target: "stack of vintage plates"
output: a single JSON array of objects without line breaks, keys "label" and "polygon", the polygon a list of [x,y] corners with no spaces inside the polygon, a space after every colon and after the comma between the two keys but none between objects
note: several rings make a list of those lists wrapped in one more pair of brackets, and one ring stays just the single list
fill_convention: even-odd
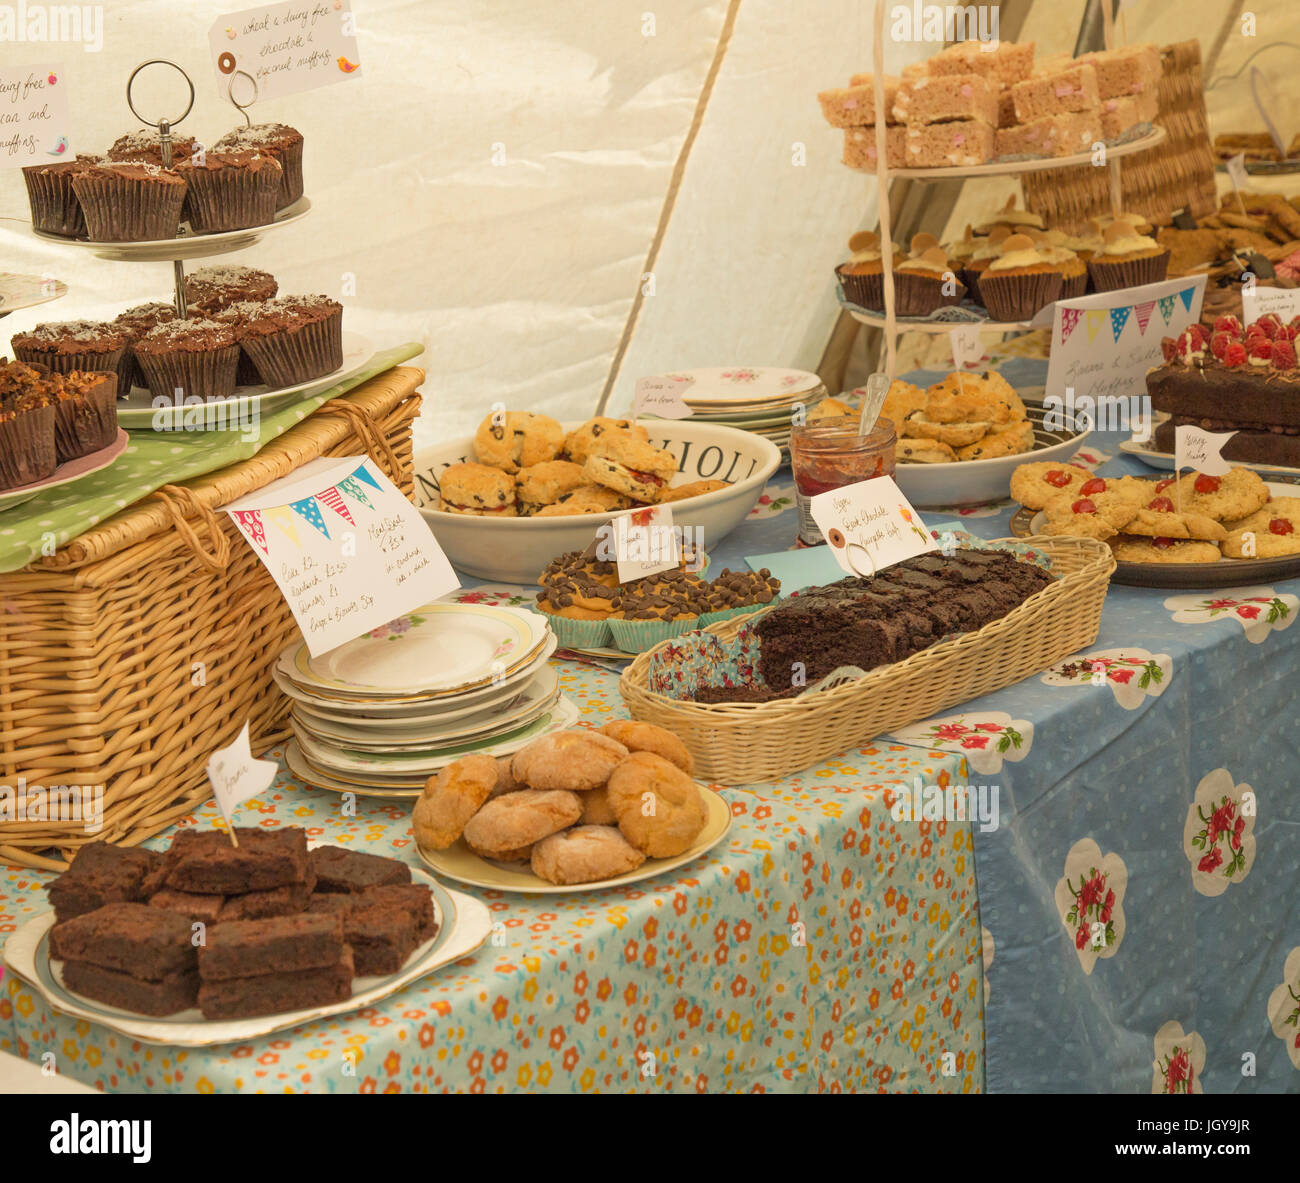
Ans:
[{"label": "stack of vintage plates", "polygon": [[692,384],[681,396],[697,420],[722,424],[760,435],[788,452],[792,417],[800,403],[807,412],[828,394],[817,374],[802,371],[764,367],[721,367],[676,372],[672,376],[692,379]]},{"label": "stack of vintage plates", "polygon": [[285,752],[289,768],[309,785],[366,796],[417,797],[430,775],[471,752],[501,757],[516,752],[535,737],[573,726],[581,712],[559,689],[557,673],[546,663],[558,644],[545,617],[523,609],[437,601],[314,659],[301,641],[282,654],[272,672],[276,683],[292,701],[291,722],[295,738]]}]

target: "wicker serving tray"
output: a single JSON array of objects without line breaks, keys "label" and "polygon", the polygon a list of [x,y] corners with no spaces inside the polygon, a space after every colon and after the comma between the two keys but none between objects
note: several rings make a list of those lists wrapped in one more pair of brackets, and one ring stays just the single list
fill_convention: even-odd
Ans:
[{"label": "wicker serving tray", "polygon": [[[1099,632],[1101,610],[1115,561],[1107,545],[1089,539],[1036,536],[1015,540],[1032,546],[1050,557],[1057,580],[996,621],[951,641],[945,641],[896,664],[880,667],[855,680],[795,699],[759,704],[702,704],[676,700],[649,690],[648,677],[652,656],[673,642],[665,642],[637,658],[621,675],[619,689],[632,717],[674,730],[694,756],[697,776],[708,782],[733,785],[772,781],[837,755],[856,745],[1032,675],[1092,643]],[[760,612],[711,625],[705,630],[728,639]]]}]

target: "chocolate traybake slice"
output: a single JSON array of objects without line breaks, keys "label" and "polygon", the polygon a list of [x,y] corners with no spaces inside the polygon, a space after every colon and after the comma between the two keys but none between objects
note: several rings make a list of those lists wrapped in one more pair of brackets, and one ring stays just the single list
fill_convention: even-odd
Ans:
[{"label": "chocolate traybake slice", "polygon": [[141,902],[146,898],[146,878],[162,864],[163,855],[147,849],[117,846],[104,842],[92,842],[80,848],[68,869],[47,886],[47,896],[60,923],[115,902]]},{"label": "chocolate traybake slice", "polygon": [[351,997],[354,963],[351,949],[344,944],[335,962],[327,966],[303,970],[274,972],[221,980],[203,979],[198,992],[198,1004],[206,1020],[217,1020],[293,1011],[345,1001]]},{"label": "chocolate traybake slice", "polygon": [[257,920],[222,922],[208,932],[206,942],[199,950],[200,975],[205,982],[322,968],[337,964],[344,948],[343,916],[321,913],[304,913]]},{"label": "chocolate traybake slice", "polygon": [[121,972],[145,981],[161,981],[169,975],[193,970],[196,965],[196,948],[191,942],[191,927],[185,918],[171,911],[138,903],[113,903],[57,925],[50,931],[50,956],[57,960],[85,962]]},{"label": "chocolate traybake slice", "polygon": [[300,826],[273,830],[237,827],[238,848],[224,831],[181,830],[175,837],[166,855],[159,886],[201,894],[236,895],[251,891],[261,891],[306,882],[308,875],[306,832]]},{"label": "chocolate traybake slice", "polygon": [[197,969],[190,969],[167,975],[157,981],[141,980],[129,974],[84,962],[68,961],[63,966],[63,983],[69,990],[100,1002],[140,1014],[162,1016],[190,1009],[196,1005],[199,985]]},{"label": "chocolate traybake slice", "polygon": [[311,865],[316,877],[316,891],[320,893],[361,892],[369,888],[390,884],[409,884],[411,880],[409,865],[397,860],[332,845],[321,845],[310,852]]}]

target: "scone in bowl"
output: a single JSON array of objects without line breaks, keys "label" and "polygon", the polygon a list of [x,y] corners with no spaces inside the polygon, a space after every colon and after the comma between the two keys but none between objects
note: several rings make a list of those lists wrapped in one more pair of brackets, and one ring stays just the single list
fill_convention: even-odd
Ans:
[{"label": "scone in bowl", "polygon": [[1028,417],[1034,423],[1035,445],[1030,451],[1012,456],[943,463],[897,463],[893,478],[911,504],[920,509],[943,509],[953,507],[981,505],[1009,498],[1012,472],[1020,465],[1033,462],[1067,462],[1083,444],[1091,432],[1076,425],[1046,428],[1043,422],[1045,411],[1042,405],[1026,402]]},{"label": "scone in bowl", "polygon": [[[454,568],[469,576],[502,582],[532,585],[548,562],[561,553],[583,549],[592,541],[600,525],[618,514],[600,513],[569,517],[499,518],[455,514],[437,510],[440,474],[450,465],[475,460],[472,435],[419,451],[414,458],[414,500]],[[699,531],[696,540],[709,550],[746,518],[781,461],[780,449],[763,437],[728,426],[687,420],[674,421],[644,420],[652,445],[672,451],[680,466],[672,486],[708,479],[729,480],[730,487],[672,503],[673,523]],[[580,427],[585,420],[563,423],[566,433]]]}]

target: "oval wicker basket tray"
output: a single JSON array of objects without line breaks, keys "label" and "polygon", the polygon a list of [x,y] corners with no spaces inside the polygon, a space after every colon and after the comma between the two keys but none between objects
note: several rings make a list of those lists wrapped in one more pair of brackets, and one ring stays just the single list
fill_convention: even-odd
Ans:
[{"label": "oval wicker basket tray", "polygon": [[[957,704],[1024,679],[1091,644],[1099,632],[1101,610],[1115,561],[1107,545],[1089,539],[1036,536],[1020,539],[1050,557],[1057,580],[1001,618],[972,633],[940,643],[901,662],[877,668],[858,679],[794,699],[758,704],[703,704],[676,700],[649,690],[648,675],[653,655],[672,642],[665,642],[638,657],[622,674],[618,687],[632,717],[672,729],[693,754],[698,778],[713,783],[739,785],[776,780]],[[707,631],[729,639],[760,612],[709,625]]]}]

